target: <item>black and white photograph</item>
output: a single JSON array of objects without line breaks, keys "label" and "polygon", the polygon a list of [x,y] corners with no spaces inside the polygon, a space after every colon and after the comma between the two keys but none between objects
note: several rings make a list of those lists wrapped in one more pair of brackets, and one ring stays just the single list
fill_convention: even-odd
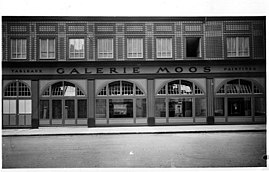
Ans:
[{"label": "black and white photograph", "polygon": [[95,2],[79,0],[75,2],[70,0],[56,2],[51,0],[39,2],[28,0],[18,1],[12,0],[8,2],[1,0],[1,47],[2,74],[1,93],[2,167],[3,171],[138,171],[218,170],[267,170],[267,72],[266,48],[267,1],[263,0],[214,1],[210,0],[192,1],[188,2],[161,0],[147,2],[139,0],[135,1]]}]

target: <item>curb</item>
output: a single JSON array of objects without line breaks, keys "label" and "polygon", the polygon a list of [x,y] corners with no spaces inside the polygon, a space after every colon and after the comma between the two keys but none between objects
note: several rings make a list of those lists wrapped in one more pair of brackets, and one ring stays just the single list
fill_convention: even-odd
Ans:
[{"label": "curb", "polygon": [[223,133],[242,132],[266,132],[266,129],[258,129],[254,130],[248,129],[250,130],[217,130],[191,131],[154,131],[136,132],[121,132],[105,133],[99,132],[101,133],[96,132],[98,133],[53,133],[35,134],[12,134],[2,135],[2,137],[19,137],[38,136],[63,136],[86,135],[119,135],[144,134],[182,134],[201,133]]}]

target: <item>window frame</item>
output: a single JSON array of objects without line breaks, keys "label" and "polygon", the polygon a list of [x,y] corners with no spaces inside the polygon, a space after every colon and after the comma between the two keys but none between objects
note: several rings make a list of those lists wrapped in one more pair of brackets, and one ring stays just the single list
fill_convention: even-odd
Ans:
[{"label": "window frame", "polygon": [[[57,43],[57,39],[54,37],[39,37],[38,40],[39,50],[38,55],[39,53],[39,59],[42,60],[55,60],[57,57],[57,47],[56,49]],[[47,53],[47,58],[43,58],[41,54],[42,53],[41,46],[42,46],[41,44],[41,40],[46,40],[47,44],[47,48],[46,55]],[[53,40],[54,42],[54,57],[50,58],[49,57],[49,49],[48,51],[49,47],[48,48],[49,43],[48,42],[49,40]]]},{"label": "window frame", "polygon": [[[247,58],[251,58],[252,54],[252,42],[251,35],[249,34],[245,34],[241,35],[237,34],[233,35],[229,34],[230,35],[226,35],[224,40],[225,40],[224,44],[225,56],[227,59],[238,59]],[[237,41],[240,38],[248,38],[248,44],[249,42],[248,49],[248,55],[244,56],[228,56],[229,52],[228,54],[228,39],[231,38],[236,38]],[[237,43],[236,44],[236,52],[234,53],[239,54],[239,49]]]},{"label": "window frame", "polygon": [[[97,37],[96,40],[96,55],[97,59],[101,60],[114,59],[115,57],[115,52],[114,47],[115,49],[114,43],[114,39],[115,41],[114,37]],[[103,57],[99,55],[99,41],[102,40],[112,40],[112,50],[111,54],[112,52],[112,57]],[[102,52],[105,53],[109,53],[107,52]]]},{"label": "window frame", "polygon": [[[155,52],[156,56],[155,54],[156,59],[173,59],[174,57],[173,53],[174,51],[173,52],[174,48],[174,37],[172,36],[159,36],[155,37]],[[158,40],[162,40],[163,39],[167,39],[171,40],[171,52],[170,50],[171,56],[158,56]],[[167,54],[168,52],[167,50],[165,53]],[[162,55],[163,52],[161,51],[160,51]]]},{"label": "window frame", "polygon": [[[144,57],[144,38],[142,37],[127,37],[126,40],[126,55],[127,59],[143,59]],[[133,43],[132,45],[131,50],[132,48],[132,52],[127,51],[129,50],[129,39],[130,40],[132,40],[132,44],[134,39],[135,40],[141,40],[139,41],[141,45],[140,46],[141,52],[134,52],[133,48]],[[138,56],[134,57],[130,57],[129,54],[138,54],[141,53],[141,55],[139,58]]]},{"label": "window frame", "polygon": [[[11,37],[10,40],[10,59],[13,60],[27,60],[28,58],[28,54],[29,48],[28,43],[29,41],[27,37]],[[25,57],[23,58],[17,58],[18,54],[17,49],[17,42],[19,40],[23,40],[27,41],[25,43]],[[13,58],[13,53],[14,55],[13,50],[13,48],[12,43],[13,45],[13,40],[17,41],[15,43],[16,47],[15,49],[17,50],[15,50],[16,52],[15,51],[16,58]],[[24,44],[20,45],[23,46],[23,45]],[[22,46],[21,48],[23,48]]]},{"label": "window frame", "polygon": [[[67,43],[68,47],[67,45],[68,50],[67,52],[67,56],[69,60],[82,60],[86,58],[86,46],[87,48],[86,42],[87,42],[85,37],[68,37],[67,39]],[[71,52],[70,44],[70,40],[73,40],[71,39],[78,40],[83,40],[84,42],[83,53],[83,57],[79,57],[77,58],[75,57],[71,57],[71,53],[70,50]]]}]

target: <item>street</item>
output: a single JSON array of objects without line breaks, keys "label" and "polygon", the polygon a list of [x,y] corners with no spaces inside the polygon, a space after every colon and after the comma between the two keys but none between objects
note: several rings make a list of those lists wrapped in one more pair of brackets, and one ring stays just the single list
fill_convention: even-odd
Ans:
[{"label": "street", "polygon": [[75,168],[122,167],[126,167],[130,168],[135,167],[147,168],[154,167],[162,168],[169,167],[175,168],[184,167],[266,167],[266,161],[262,158],[266,153],[266,132],[235,132],[233,133],[201,133],[167,134],[143,134],[103,135],[47,136],[17,137],[3,137],[2,142],[2,161],[3,168]]}]

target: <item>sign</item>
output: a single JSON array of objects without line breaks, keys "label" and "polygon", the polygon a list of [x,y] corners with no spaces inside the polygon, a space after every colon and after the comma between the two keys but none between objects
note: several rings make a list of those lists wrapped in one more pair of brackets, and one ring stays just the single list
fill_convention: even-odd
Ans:
[{"label": "sign", "polygon": [[129,67],[131,66],[125,67],[68,67],[61,67],[53,68],[55,67],[50,68],[46,67],[38,68],[31,67],[31,68],[2,68],[3,75],[106,75],[129,74],[174,74],[185,73],[183,74],[192,73],[227,73],[256,72],[265,72],[265,67],[258,65],[250,65],[248,66],[139,66]]}]

